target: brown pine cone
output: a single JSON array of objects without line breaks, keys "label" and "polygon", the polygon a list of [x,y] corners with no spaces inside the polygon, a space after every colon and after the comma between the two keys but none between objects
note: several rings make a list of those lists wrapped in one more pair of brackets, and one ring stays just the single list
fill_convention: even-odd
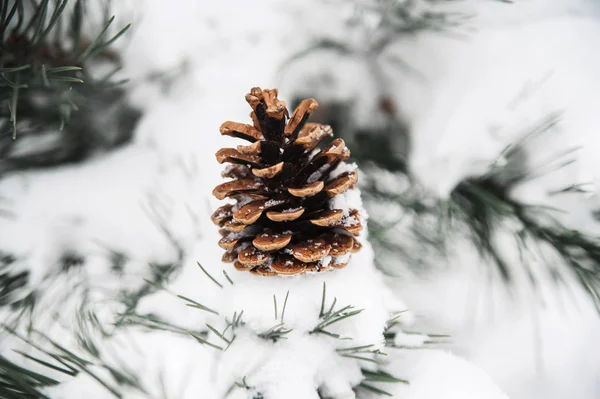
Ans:
[{"label": "brown pine cone", "polygon": [[246,98],[253,110],[250,114],[253,124],[249,125],[229,121],[221,124],[220,133],[250,141],[250,145],[221,149],[215,154],[219,163],[230,163],[222,175],[231,180],[217,186],[212,193],[218,199],[232,198],[236,202],[219,207],[212,216],[213,222],[221,227],[219,245],[226,250],[222,261],[234,263],[235,268],[266,276],[287,275],[336,269],[347,265],[351,252],[359,251],[361,246],[356,237],[363,230],[357,209],[336,209],[332,207],[334,197],[353,187],[357,181],[357,171],[343,163],[351,155],[343,140],[338,138],[322,149],[317,148],[322,139],[332,134],[330,126],[305,122],[318,105],[314,99],[307,99],[301,102],[290,119],[285,102],[278,100],[278,89],[253,88]]}]

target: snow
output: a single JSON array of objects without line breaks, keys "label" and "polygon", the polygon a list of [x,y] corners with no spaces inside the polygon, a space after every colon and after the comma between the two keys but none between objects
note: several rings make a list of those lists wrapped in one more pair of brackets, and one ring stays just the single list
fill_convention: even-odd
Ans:
[{"label": "snow", "polygon": [[325,164],[314,172],[308,177],[307,182],[309,184],[313,183],[320,179],[325,171],[329,168],[329,165]]},{"label": "snow", "polygon": [[285,201],[278,200],[274,200],[272,199],[265,202],[264,206],[259,207],[262,209],[263,209],[267,207],[271,207],[276,206],[284,202]]},{"label": "snow", "polygon": [[[415,156],[411,162],[411,170],[426,185],[444,195],[462,178],[481,175],[507,144],[526,133],[521,129],[533,126],[548,115],[557,112],[563,113],[558,129],[568,131],[571,146],[577,146],[579,140],[588,136],[587,128],[580,124],[588,122],[590,105],[600,101],[595,95],[594,82],[583,77],[589,75],[586,69],[598,63],[591,55],[591,50],[580,44],[579,35],[597,36],[600,28],[596,22],[580,21],[575,25],[571,20],[557,19],[504,30],[483,31],[475,36],[466,48],[459,48],[440,84],[439,93],[430,104],[427,117],[416,116],[413,123]],[[535,87],[528,96],[515,97],[528,85]],[[527,64],[515,63],[515,59],[527,59]],[[558,64],[556,58],[569,60]],[[579,94],[584,91],[591,94],[584,97]],[[505,49],[501,55],[495,49]],[[459,98],[454,95],[458,91],[462,92]]]},{"label": "snow", "polygon": [[351,254],[349,253],[343,255],[335,257],[333,260],[334,260],[334,263],[343,264],[348,262],[351,257]]},{"label": "snow", "polygon": [[[599,104],[597,70],[600,60],[592,49],[600,30],[597,4],[583,1],[567,2],[517,1],[507,7],[499,2],[463,4],[478,11],[473,23],[477,29],[465,42],[425,35],[412,43],[408,40],[397,47],[427,78],[425,83],[399,79],[395,93],[412,123],[413,155],[410,168],[423,185],[443,197],[464,177],[478,175],[487,170],[508,143],[554,111],[562,111],[561,119],[552,132],[528,146],[527,157],[532,169],[569,148],[581,146],[580,150],[571,154],[578,162],[560,170],[554,170],[517,188],[511,195],[528,203],[547,205],[564,209],[559,218],[570,226],[598,235],[598,225],[591,220],[591,213],[598,203],[597,196],[550,196],[548,192],[576,183],[597,182],[597,160],[598,142],[593,131],[600,121],[592,108]],[[475,254],[473,246],[459,239],[449,260],[430,255],[424,264],[438,264],[434,273],[409,277],[405,271],[397,289],[429,330],[450,332],[454,341],[453,350],[483,368],[513,398],[543,397],[548,398],[595,398],[600,394],[597,383],[600,372],[600,360],[585,348],[600,337],[600,319],[579,286],[568,276],[566,285],[557,285],[547,276],[541,276],[536,294],[542,293],[543,300],[536,300],[528,283],[523,281],[509,294],[483,270],[491,268]],[[505,237],[504,253],[518,266],[522,264],[516,244]],[[527,85],[536,88],[510,108],[505,107]],[[535,269],[546,268],[553,258],[546,253],[537,257]],[[517,273],[520,280],[527,280],[526,276]]]},{"label": "snow", "polygon": [[468,362],[448,352],[436,350],[424,351],[408,350],[402,359],[402,363],[411,365],[410,370],[406,370],[407,377],[410,381],[410,387],[405,387],[400,384],[391,386],[394,397],[400,397],[408,399],[436,398],[447,399],[508,399],[508,396],[502,393],[485,373]]},{"label": "snow", "polygon": [[411,334],[405,333],[401,331],[397,331],[394,339],[393,343],[395,347],[404,348],[419,348],[424,346],[429,338],[426,334]]},{"label": "snow", "polygon": [[[353,208],[354,209],[358,210],[360,222],[365,226],[366,225],[367,213],[363,207],[359,189],[353,189],[337,195],[330,200],[330,205],[331,209],[339,209],[343,210],[343,217],[345,220],[349,220],[350,212]],[[351,223],[355,223],[354,217]],[[367,232],[362,233],[366,236]]]},{"label": "snow", "polygon": [[357,164],[355,163],[341,162],[335,169],[331,171],[330,176],[331,179],[334,179],[340,175],[347,172],[353,172],[357,170],[358,168]]},{"label": "snow", "polygon": [[[293,398],[316,397],[315,386],[334,391],[340,388],[329,387],[329,381],[343,384],[346,392],[360,381],[360,361],[348,358],[341,360],[335,349],[347,342],[324,335],[310,332],[319,324],[319,315],[323,294],[323,284],[326,285],[326,310],[336,297],[337,309],[350,304],[357,309],[365,309],[359,314],[327,327],[327,331],[351,339],[352,346],[382,344],[382,332],[390,313],[403,309],[388,309],[385,302],[390,295],[372,264],[372,250],[365,244],[360,252],[353,254],[349,263],[343,270],[284,278],[266,278],[234,270],[229,273],[235,284],[225,286],[219,297],[219,313],[225,315],[239,314],[243,310],[243,320],[245,324],[240,334],[218,361],[218,392],[225,392],[235,381],[246,377],[249,384],[259,386],[266,397],[288,397]],[[279,322],[274,316],[273,297],[277,298],[280,305],[289,291],[289,295],[285,310],[285,327],[292,330],[282,341],[272,344],[256,338],[256,334],[266,331]]]},{"label": "snow", "polygon": [[331,262],[332,261],[332,257],[328,255],[329,256],[326,256],[319,261],[320,266],[323,268],[327,268]]}]

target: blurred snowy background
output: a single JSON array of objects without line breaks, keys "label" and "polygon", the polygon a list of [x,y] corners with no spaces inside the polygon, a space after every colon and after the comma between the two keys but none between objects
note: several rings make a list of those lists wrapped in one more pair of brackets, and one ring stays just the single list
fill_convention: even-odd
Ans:
[{"label": "blurred snowy background", "polygon": [[[597,45],[600,34],[600,3],[590,0],[338,1],[334,0],[274,1],[121,0],[112,5],[119,26],[132,21],[132,30],[114,46],[122,57],[127,106],[140,112],[130,139],[112,150],[93,152],[82,161],[41,168],[4,170],[0,158],[0,315],[8,323],[24,317],[65,348],[79,343],[73,332],[81,314],[90,311],[114,331],[101,334],[101,363],[124,367],[137,376],[127,386],[128,397],[147,397],[137,391],[137,384],[157,398],[209,398],[211,351],[187,337],[162,331],[119,330],[124,314],[150,315],[191,330],[204,325],[203,317],[163,290],[150,289],[164,283],[169,291],[210,303],[216,289],[195,266],[221,263],[216,229],[208,220],[218,202],[209,194],[221,178],[213,155],[226,141],[217,133],[223,120],[246,121],[248,110],[243,96],[252,86],[276,87],[291,107],[304,97],[315,97],[321,106],[314,120],[332,125],[335,133],[345,139],[359,165],[376,259],[394,290],[415,316],[415,330],[452,336],[449,344],[439,347],[465,359],[473,370],[461,374],[462,364],[422,358],[432,364],[424,380],[408,369],[402,376],[415,376],[412,392],[398,397],[433,398],[422,385],[447,386],[436,398],[487,398],[468,377],[483,372],[512,399],[600,398],[600,352],[594,348],[600,337],[600,317],[589,296],[568,272],[559,285],[545,272],[557,261],[537,246],[524,252],[511,238],[513,226],[508,223],[495,239],[513,274],[510,285],[494,274],[495,268],[466,234],[454,230],[443,253],[413,233],[416,221],[435,224],[435,214],[424,217],[388,198],[406,193],[416,183],[433,198],[448,198],[461,181],[482,176],[502,159],[503,150],[546,121],[552,129],[526,143],[517,166],[540,175],[511,186],[510,197],[523,203],[560,208],[559,219],[567,226],[595,236],[599,230],[597,185],[600,181],[596,128],[600,126],[600,58]],[[110,397],[93,376],[84,374],[54,388],[51,398]],[[11,336],[0,341],[3,356],[15,357],[11,349],[27,350],[27,345]],[[566,187],[585,184],[583,192],[554,194]],[[455,380],[456,396],[444,379]],[[567,152],[571,163],[558,167]]]}]

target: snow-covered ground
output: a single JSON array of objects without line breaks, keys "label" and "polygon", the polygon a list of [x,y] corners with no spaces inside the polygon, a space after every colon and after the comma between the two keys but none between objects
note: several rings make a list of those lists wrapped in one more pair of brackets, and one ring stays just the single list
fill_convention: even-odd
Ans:
[{"label": "snow-covered ground", "polygon": [[[210,194],[221,177],[213,154],[227,142],[217,133],[223,120],[246,121],[249,110],[243,96],[252,86],[280,87],[280,98],[287,100],[298,94],[327,99],[363,98],[354,118],[366,125],[378,123],[376,92],[381,84],[373,79],[371,66],[361,58],[323,56],[302,60],[282,70],[284,61],[316,37],[333,37],[359,46],[365,36],[348,33],[343,22],[352,15],[352,5],[333,1],[179,1],[127,0],[120,11],[120,20],[134,20],[134,29],[123,49],[126,75],[132,78],[131,100],[145,110],[132,145],[82,165],[22,173],[0,180],[0,198],[7,196],[14,218],[0,222],[0,246],[28,260],[20,266],[32,273],[28,283],[34,288],[55,269],[59,258],[67,251],[85,255],[94,308],[111,321],[112,300],[123,288],[132,289],[150,275],[146,264],[177,262],[179,253],[161,227],[165,227],[186,252],[182,269],[169,284],[168,290],[209,304],[221,294],[196,266],[196,260],[220,274],[220,250],[209,215],[219,204]],[[556,172],[518,190],[514,195],[538,203],[548,203],[568,209],[567,223],[593,233],[599,230],[589,214],[599,204],[594,194],[585,200],[549,197],[546,191],[589,180],[600,184],[595,154],[600,148],[593,128],[599,126],[600,82],[595,75],[600,63],[595,47],[600,31],[598,7],[593,1],[550,0],[462,1],[447,6],[471,16],[458,38],[436,33],[422,33],[393,43],[386,51],[403,59],[424,77],[420,79],[383,61],[382,68],[391,78],[387,89],[409,124],[414,145],[410,167],[423,184],[443,196],[464,176],[480,174],[510,140],[550,112],[565,111],[553,142],[530,153],[534,161],[567,146],[584,144],[574,168]],[[393,359],[394,370],[413,384],[397,387],[396,397],[413,399],[503,398],[502,390],[514,399],[561,398],[596,399],[600,394],[600,356],[592,350],[600,335],[600,318],[577,287],[559,292],[550,283],[539,287],[547,299],[541,305],[524,290],[511,297],[497,284],[488,281],[474,249],[461,242],[456,258],[431,261],[445,263],[429,275],[412,276],[408,270],[389,284],[416,316],[416,325],[432,333],[451,333],[453,344],[440,351],[410,351]],[[191,339],[166,333],[135,333],[113,338],[110,342],[142,377],[142,383],[157,398],[163,389],[176,398],[209,398],[214,354]],[[205,317],[163,291],[143,299],[139,309],[191,329],[204,327]],[[107,397],[89,378],[79,378],[52,393],[56,398]],[[110,250],[128,255],[123,274],[111,272]],[[325,88],[306,81],[311,71],[316,75],[333,71],[334,80]],[[146,78],[157,71],[173,77],[170,87]],[[64,295],[64,289],[46,288],[47,306]],[[79,301],[71,297],[72,312],[61,312],[67,327]],[[510,107],[524,87],[535,88]]]}]

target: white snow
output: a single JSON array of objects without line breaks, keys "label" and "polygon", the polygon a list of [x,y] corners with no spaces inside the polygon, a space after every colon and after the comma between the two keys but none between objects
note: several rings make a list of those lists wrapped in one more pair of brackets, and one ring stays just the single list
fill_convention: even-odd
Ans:
[{"label": "white snow", "polygon": [[[398,102],[410,108],[404,110],[412,122],[413,156],[410,168],[418,179],[432,191],[444,197],[463,177],[481,174],[492,164],[506,144],[554,111],[562,111],[561,119],[550,134],[528,146],[527,155],[533,170],[548,170],[547,174],[518,188],[512,196],[528,203],[553,206],[567,211],[558,215],[567,225],[597,235],[599,226],[591,220],[591,212],[598,204],[597,196],[550,196],[549,192],[573,184],[597,182],[598,160],[598,141],[594,132],[600,121],[595,110],[600,103],[596,73],[600,60],[593,49],[600,31],[597,3],[582,1],[559,1],[545,2],[532,0],[506,5],[499,2],[462,2],[478,12],[472,23],[478,29],[465,40],[457,41],[425,35],[413,42],[399,43],[396,51],[402,51],[413,66],[427,76],[425,84],[409,80],[398,81]],[[490,267],[475,254],[473,246],[459,239],[449,260],[430,255],[425,264],[440,264],[435,273],[411,278],[405,273],[398,289],[429,331],[444,330],[454,336],[453,350],[483,368],[513,398],[562,398],[566,397],[595,398],[600,394],[597,382],[600,371],[600,359],[588,351],[590,343],[600,338],[600,319],[579,286],[567,276],[566,286],[556,284],[547,276],[539,275],[540,269],[553,266],[551,254],[529,255],[535,259],[533,266],[540,282],[533,295],[526,276],[518,272],[524,265],[515,242],[509,236],[503,238],[506,257],[512,259],[519,282],[509,296],[501,283],[493,281],[483,270]],[[560,170],[536,167],[556,158],[558,153],[577,146],[582,148],[571,155],[577,162]],[[528,93],[510,107],[511,99],[529,86]],[[535,299],[541,291],[542,299]]]},{"label": "white snow", "polygon": [[[351,346],[374,345],[375,349],[383,344],[383,328],[392,313],[403,310],[399,308],[388,308],[391,295],[373,264],[373,252],[366,241],[360,251],[351,255],[349,264],[343,270],[290,277],[278,277],[266,278],[234,270],[228,273],[235,284],[226,284],[217,299],[219,314],[224,315],[243,314],[244,325],[227,351],[218,359],[217,392],[226,392],[235,382],[245,378],[249,385],[258,386],[266,397],[317,398],[316,386],[335,395],[349,395],[352,387],[361,381],[360,369],[364,362],[349,358],[341,358],[335,350],[351,342]],[[362,312],[343,321],[327,326],[326,331],[352,340],[345,341],[319,333],[311,333],[320,322],[319,315],[323,297],[323,284],[326,288],[325,311],[331,307],[335,298],[336,310],[349,305]],[[277,343],[266,342],[256,336],[281,322],[284,299],[289,294],[285,309],[284,327],[293,330]],[[273,298],[277,298],[279,319],[275,317]],[[216,275],[219,269],[214,266],[210,273]],[[228,265],[218,265],[224,268]]]},{"label": "white snow", "polygon": [[330,178],[333,179],[344,173],[349,172],[353,172],[357,170],[358,168],[357,164],[355,163],[341,162],[330,174]]},{"label": "white snow", "polygon": [[400,361],[401,365],[396,365],[396,369],[403,369],[405,364],[411,364],[410,369],[405,369],[406,377],[410,382],[410,386],[394,385],[386,385],[386,388],[390,388],[395,397],[401,397],[407,399],[439,398],[444,399],[508,399],[508,396],[502,393],[485,373],[468,362],[448,352],[435,350],[418,351],[414,350],[406,350]]}]

